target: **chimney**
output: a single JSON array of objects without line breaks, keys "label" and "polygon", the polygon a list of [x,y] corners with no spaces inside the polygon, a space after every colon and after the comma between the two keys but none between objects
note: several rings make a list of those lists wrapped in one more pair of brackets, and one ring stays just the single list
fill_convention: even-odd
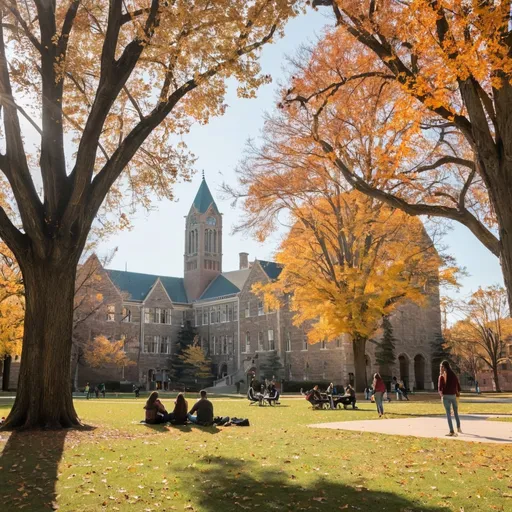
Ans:
[{"label": "chimney", "polygon": [[249,268],[249,264],[248,259],[249,254],[246,252],[240,252],[239,255],[239,268],[240,270]]}]

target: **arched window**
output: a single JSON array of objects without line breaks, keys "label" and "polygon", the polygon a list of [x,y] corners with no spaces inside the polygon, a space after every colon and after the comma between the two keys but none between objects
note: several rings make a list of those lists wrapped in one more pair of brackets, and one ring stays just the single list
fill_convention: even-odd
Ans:
[{"label": "arched window", "polygon": [[192,253],[192,246],[191,242],[192,238],[192,232],[189,232],[188,237],[188,252],[189,254]]},{"label": "arched window", "polygon": [[216,253],[217,251],[217,233],[215,229],[213,232],[213,252]]},{"label": "arched window", "polygon": [[198,231],[197,229],[194,231],[195,235],[195,241],[194,248],[195,248],[194,252],[198,252]]},{"label": "arched window", "polygon": [[205,233],[205,251],[208,252],[209,250],[209,245],[208,234],[209,232],[206,228]]}]

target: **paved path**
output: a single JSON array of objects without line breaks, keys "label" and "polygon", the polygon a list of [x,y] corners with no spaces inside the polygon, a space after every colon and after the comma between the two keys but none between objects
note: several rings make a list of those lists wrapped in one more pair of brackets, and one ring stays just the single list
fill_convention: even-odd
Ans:
[{"label": "paved path", "polygon": [[487,421],[489,417],[498,417],[498,415],[460,415],[461,425],[463,433],[456,437],[445,437],[448,430],[446,416],[434,416],[413,417],[405,419],[383,419],[337,422],[308,425],[313,428],[324,428],[354,431],[379,433],[391,435],[408,436],[487,443],[512,443],[512,422]]}]

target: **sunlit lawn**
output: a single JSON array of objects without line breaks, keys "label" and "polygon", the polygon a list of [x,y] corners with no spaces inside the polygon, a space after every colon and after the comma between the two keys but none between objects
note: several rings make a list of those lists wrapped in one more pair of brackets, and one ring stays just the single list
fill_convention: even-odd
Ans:
[{"label": "sunlit lawn", "polygon": [[[512,510],[512,445],[468,443],[307,428],[308,423],[376,418],[374,406],[368,402],[360,403],[360,410],[312,411],[304,399],[283,400],[281,407],[249,407],[246,400],[214,399],[215,414],[250,418],[251,427],[198,428],[192,427],[149,427],[138,423],[143,416],[143,399],[76,400],[76,407],[84,422],[95,428],[87,431],[0,434],[0,511],[21,510],[37,512],[57,508],[62,511],[86,511],[119,510],[142,511],[191,510],[212,512],[254,510],[318,511],[356,510],[371,511]],[[385,405],[390,416],[441,414],[441,403],[433,400],[429,402],[395,402]],[[462,403],[462,412],[512,413],[512,404]],[[7,413],[9,405],[0,405],[0,417]]]}]

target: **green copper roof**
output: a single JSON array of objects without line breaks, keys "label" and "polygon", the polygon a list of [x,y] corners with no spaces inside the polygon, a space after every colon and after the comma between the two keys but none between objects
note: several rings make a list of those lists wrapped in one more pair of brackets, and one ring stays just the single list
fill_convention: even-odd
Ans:
[{"label": "green copper roof", "polygon": [[229,280],[221,274],[216,277],[206,289],[202,295],[199,300],[201,301],[213,299],[218,298],[223,296],[232,295],[240,292],[240,289],[236,286]]},{"label": "green copper roof", "polygon": [[194,200],[193,204],[197,210],[201,213],[205,213],[212,204],[215,211],[218,213],[218,209],[216,205],[212,195],[209,189],[204,177],[203,178],[201,184]]},{"label": "green copper roof", "polygon": [[258,260],[262,268],[265,272],[269,278],[273,280],[278,278],[281,272],[282,268],[279,264],[275,262],[271,262],[262,260]]},{"label": "green copper roof", "polygon": [[140,301],[144,300],[159,277],[167,293],[173,302],[180,303],[186,303],[188,302],[184,286],[184,282],[183,278],[161,276],[131,272],[107,269],[106,271],[114,284],[120,291],[129,294],[128,299]]}]

